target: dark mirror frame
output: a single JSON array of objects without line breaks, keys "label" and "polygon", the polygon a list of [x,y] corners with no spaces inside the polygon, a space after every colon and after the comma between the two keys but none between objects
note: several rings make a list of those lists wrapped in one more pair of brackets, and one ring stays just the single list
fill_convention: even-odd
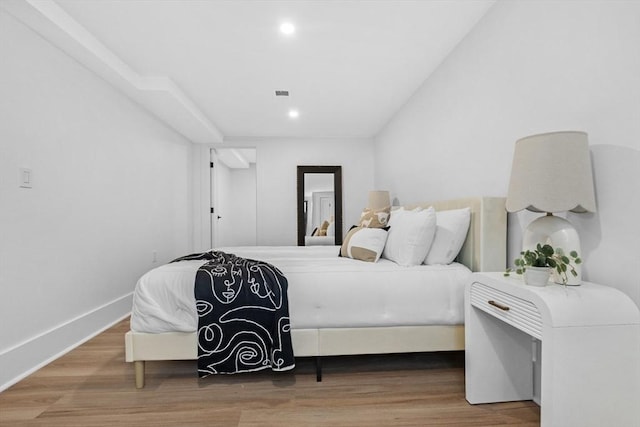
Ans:
[{"label": "dark mirror frame", "polygon": [[343,236],[342,199],[342,175],[341,166],[297,166],[297,226],[298,246],[305,246],[305,213],[304,204],[305,174],[310,173],[319,174],[317,173],[333,174],[334,178],[334,187],[335,239],[335,245],[341,245]]}]

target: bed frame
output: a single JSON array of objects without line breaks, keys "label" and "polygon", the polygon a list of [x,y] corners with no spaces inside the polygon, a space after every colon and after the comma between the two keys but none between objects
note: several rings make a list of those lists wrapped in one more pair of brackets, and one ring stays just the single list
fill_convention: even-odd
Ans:
[{"label": "bed frame", "polygon": [[[294,353],[295,357],[316,357],[317,380],[321,381],[320,356],[447,351],[464,350],[464,325],[417,325],[411,326],[348,328],[292,329],[291,333]],[[474,271],[503,271],[506,264],[506,243],[507,217],[504,198],[481,197],[418,204],[405,206],[410,209],[419,206],[427,207],[432,205],[437,211],[467,207],[471,207],[471,222],[466,240],[457,260]],[[134,362],[136,388],[144,387],[145,361],[172,360],[197,360],[197,333],[183,333],[177,332],[153,334],[128,331],[125,336],[126,362]]]}]

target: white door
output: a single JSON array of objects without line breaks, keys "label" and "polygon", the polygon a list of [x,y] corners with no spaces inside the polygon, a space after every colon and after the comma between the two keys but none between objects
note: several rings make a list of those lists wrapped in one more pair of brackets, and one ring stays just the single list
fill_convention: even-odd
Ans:
[{"label": "white door", "polygon": [[215,169],[213,159],[213,153],[211,154],[210,169],[210,198],[209,202],[210,210],[210,229],[211,233],[210,238],[210,248],[215,248],[218,246],[217,237],[217,228],[219,217],[216,208],[216,202]]},{"label": "white door", "polygon": [[[255,246],[257,239],[257,176],[255,156],[255,149],[225,148],[216,148],[211,150],[211,234],[211,241],[214,248],[237,246]],[[244,158],[246,162],[239,162],[240,158]]]},{"label": "white door", "polygon": [[333,197],[321,197],[320,202],[320,206],[321,222],[326,220],[330,220],[334,215],[333,204]]}]

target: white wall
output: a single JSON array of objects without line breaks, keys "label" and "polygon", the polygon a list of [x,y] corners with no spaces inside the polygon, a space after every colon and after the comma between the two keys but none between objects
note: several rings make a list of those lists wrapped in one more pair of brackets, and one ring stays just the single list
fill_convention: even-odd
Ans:
[{"label": "white wall", "polygon": [[[0,190],[0,390],[51,358],[126,315],[131,307],[131,295],[137,279],[143,272],[190,250],[190,188],[189,184],[190,144],[115,91],[111,87],[0,9],[0,11]],[[34,185],[32,189],[18,188],[18,170],[21,166],[33,169]],[[157,262],[153,264],[153,251],[157,251]]]},{"label": "white wall", "polygon": [[[381,132],[375,140],[375,181],[378,187],[386,187],[402,202],[479,195],[506,196],[515,140],[526,135],[555,130],[582,130],[589,134],[594,169],[598,214],[570,215],[583,240],[584,279],[617,287],[625,291],[640,305],[640,276],[636,269],[640,254],[638,220],[640,185],[640,52],[640,2],[499,1]],[[509,260],[513,259],[520,248],[522,230],[533,216],[526,212],[510,215]]]},{"label": "white wall", "polygon": [[343,183],[343,215],[345,231],[358,220],[362,210],[366,205],[369,190],[373,189],[373,164],[372,141],[368,139],[343,139],[339,138],[293,139],[280,138],[246,139],[236,139],[225,141],[225,146],[256,147],[257,151],[256,173],[257,179],[257,245],[297,245],[296,188],[296,174],[298,165],[342,165]]}]

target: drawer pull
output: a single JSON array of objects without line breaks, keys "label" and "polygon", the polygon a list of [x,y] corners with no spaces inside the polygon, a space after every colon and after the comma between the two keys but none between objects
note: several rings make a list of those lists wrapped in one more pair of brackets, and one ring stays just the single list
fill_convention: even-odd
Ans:
[{"label": "drawer pull", "polygon": [[501,310],[505,311],[509,311],[510,309],[509,307],[499,303],[493,300],[489,300],[488,302],[489,304],[498,308]]}]

